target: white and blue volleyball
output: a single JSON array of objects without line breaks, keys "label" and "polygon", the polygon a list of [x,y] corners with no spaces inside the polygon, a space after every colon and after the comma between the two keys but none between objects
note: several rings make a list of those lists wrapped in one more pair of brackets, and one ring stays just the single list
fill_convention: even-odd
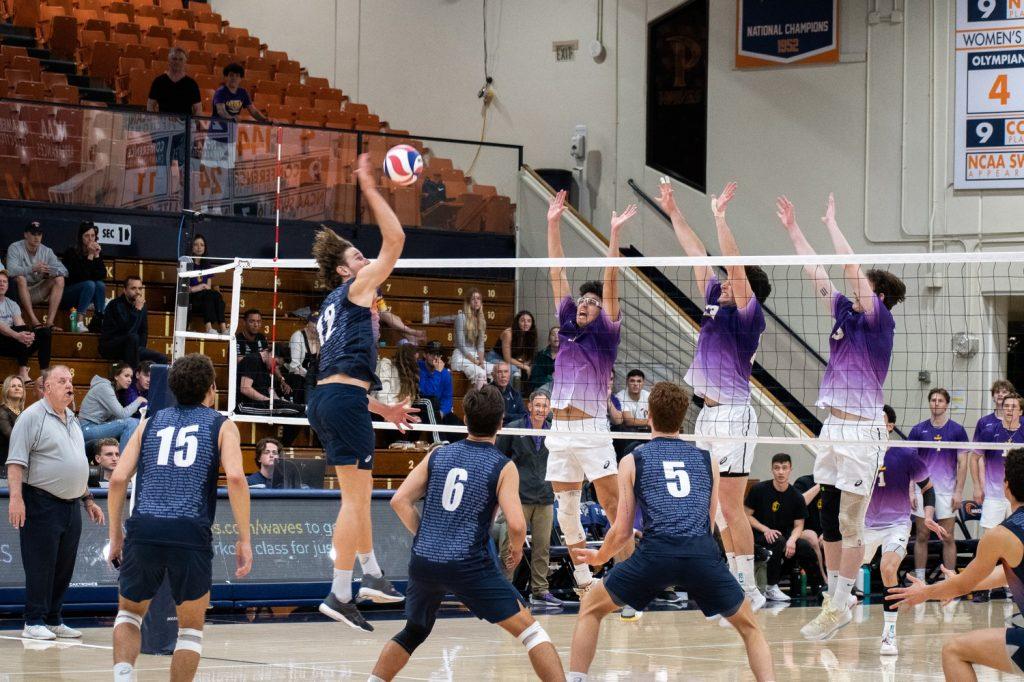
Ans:
[{"label": "white and blue volleyball", "polygon": [[411,185],[416,182],[423,170],[423,160],[417,149],[410,145],[403,144],[395,146],[388,150],[384,163],[384,173],[394,183],[401,186]]}]

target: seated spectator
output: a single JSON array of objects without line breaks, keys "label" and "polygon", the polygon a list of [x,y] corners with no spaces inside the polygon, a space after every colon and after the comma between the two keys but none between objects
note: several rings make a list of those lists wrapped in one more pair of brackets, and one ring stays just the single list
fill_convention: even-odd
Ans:
[{"label": "seated spectator", "polygon": [[40,369],[44,370],[49,367],[51,351],[51,337],[50,328],[40,327],[33,330],[25,324],[19,305],[6,296],[9,286],[7,271],[0,270],[0,355],[17,359],[19,366],[19,377],[24,385],[31,383],[28,362],[31,355],[37,353]]},{"label": "seated spectator", "polygon": [[104,488],[108,488],[110,478],[120,459],[120,450],[118,441],[114,438],[104,438],[95,442],[93,448],[93,462],[99,469],[99,474],[98,487]]},{"label": "seated spectator", "polygon": [[79,418],[86,447],[103,438],[112,437],[117,438],[122,452],[140,420],[131,417],[141,406],[147,403],[146,398],[140,397],[126,406],[122,406],[117,399],[116,394],[117,390],[126,391],[132,383],[134,372],[129,364],[116,363],[112,366],[110,379],[96,375],[92,378],[89,389],[84,398],[79,413]]},{"label": "seated spectator", "polygon": [[224,84],[216,90],[213,96],[213,118],[234,122],[239,120],[242,110],[246,110],[256,121],[263,122],[267,121],[266,117],[254,106],[246,89],[241,87],[241,82],[244,77],[245,69],[240,63],[230,63],[223,68]]},{"label": "seated spectator", "polygon": [[507,363],[503,362],[497,362],[494,367],[492,375],[493,383],[499,390],[504,400],[505,406],[505,413],[503,421],[503,425],[507,426],[510,422],[523,418],[527,414],[520,392],[511,386],[511,372]]},{"label": "seated spectator", "polygon": [[557,354],[560,342],[558,333],[560,328],[556,326],[549,330],[547,346],[536,353],[531,364],[530,381],[534,391],[539,390],[550,392]]},{"label": "seated spectator", "polygon": [[148,312],[144,295],[144,286],[141,278],[129,275],[124,282],[124,293],[109,303],[104,315],[99,342],[99,350],[102,357],[113,362],[125,363],[130,367],[137,367],[143,359],[158,364],[168,364],[168,358],[164,354],[148,349]]},{"label": "seated spectator", "polygon": [[[122,391],[117,391],[117,396],[119,401],[122,406],[127,406],[134,402],[140,397],[147,399],[150,385],[152,366],[154,363],[150,361],[142,361],[135,370],[134,379],[130,386],[126,389]],[[141,407],[137,412],[131,415],[137,418],[141,416]]]},{"label": "seated spectator", "polygon": [[422,344],[426,337],[426,331],[414,329],[398,315],[392,311],[378,289],[377,296],[371,309],[372,317],[372,325],[375,343],[380,341],[380,329],[381,325],[397,331],[406,340],[417,345]]},{"label": "seated spectator", "polygon": [[[147,101],[147,110],[151,112],[171,113],[197,116],[202,115],[201,94],[197,82],[186,73],[187,58],[185,50],[179,47],[171,47],[168,56],[167,71],[155,78],[151,85]],[[182,163],[184,159],[175,159]]]},{"label": "seated spectator", "polygon": [[[251,353],[244,356],[238,365],[237,370],[239,383],[239,402],[251,406],[263,408],[269,408],[271,399],[272,369],[275,363],[268,347],[255,354]],[[288,400],[284,396],[292,391],[281,381],[274,381],[273,394],[276,408],[288,406],[299,408],[303,407]]]},{"label": "seated spectator", "polygon": [[494,347],[486,356],[486,360],[494,363],[502,361],[509,365],[513,379],[529,379],[531,370],[530,363],[536,353],[537,347],[537,334],[533,314],[525,310],[516,313],[512,326],[504,329]]},{"label": "seated spectator", "polygon": [[289,361],[286,367],[286,381],[294,387],[296,401],[306,403],[311,390],[316,386],[318,369],[319,335],[317,329],[318,314],[307,307],[292,312],[292,315],[306,321],[305,326],[292,334],[289,340]]},{"label": "seated spectator", "polygon": [[264,438],[257,442],[255,450],[255,460],[259,470],[246,477],[249,487],[271,488],[274,470],[281,453],[282,447],[281,443],[273,438]]},{"label": "seated spectator", "polygon": [[458,425],[463,424],[453,412],[453,385],[451,373],[445,366],[440,342],[433,340],[427,344],[424,354],[424,358],[417,361],[419,372],[419,379],[418,386],[420,395],[431,402],[435,411],[439,416],[439,423]]},{"label": "seated spectator", "polygon": [[68,273],[66,284],[60,304],[61,308],[75,308],[77,312],[77,327],[69,330],[73,332],[84,333],[90,331],[83,318],[91,306],[94,310],[92,330],[98,330],[101,326],[106,303],[105,286],[106,270],[98,240],[98,228],[90,221],[84,221],[79,225],[77,242],[65,252],[63,261]]},{"label": "seated spectator", "polygon": [[[261,313],[256,309],[248,309],[243,314],[243,319],[240,330],[236,334],[237,352],[239,364],[245,355],[261,354],[265,350],[270,351],[270,343],[262,332],[263,326]],[[280,366],[275,362],[271,364],[277,387],[283,395],[287,396],[292,393],[292,389],[283,376]]]},{"label": "seated spectator", "polygon": [[648,403],[650,391],[644,389],[645,375],[640,369],[631,369],[627,375],[627,388],[616,394],[623,414],[622,426],[635,430],[645,432],[649,431],[648,418]]},{"label": "seated spectator", "polygon": [[20,377],[15,375],[7,376],[2,385],[0,400],[0,478],[6,478],[6,463],[11,432],[16,420],[24,409],[25,395],[25,389],[24,384]]},{"label": "seated spectator", "polygon": [[[519,473],[519,495],[525,517],[531,533],[530,575],[531,605],[561,607],[563,602],[551,594],[548,581],[550,546],[554,515],[554,495],[551,483],[546,480],[548,453],[544,436],[514,436],[504,435],[497,438],[496,447],[513,461]],[[529,399],[529,415],[508,424],[515,428],[550,429],[550,399],[544,392],[534,392]],[[508,540],[506,533],[502,538],[500,549],[503,567],[509,554]]]},{"label": "seated spectator", "polygon": [[771,553],[767,563],[767,588],[765,595],[769,601],[790,601],[790,597],[781,591],[779,583],[785,569],[791,566],[794,561],[803,569],[810,585],[816,590],[820,588],[820,571],[817,555],[807,541],[801,538],[808,509],[802,495],[789,483],[792,466],[791,457],[783,452],[772,457],[772,480],[759,482],[750,488],[745,501],[745,508],[754,532],[755,544],[769,549]]},{"label": "seated spectator", "polygon": [[[196,278],[189,279],[189,305],[191,316],[202,319],[207,333],[212,333],[216,324],[218,333],[227,334],[227,329],[225,318],[225,302],[220,292],[213,288],[213,275],[207,275]],[[193,265],[196,269],[202,269],[202,258],[206,253],[206,240],[202,234],[196,234],[192,239],[191,253]]]},{"label": "seated spectator", "polygon": [[486,317],[484,312],[482,294],[478,289],[472,288],[467,291],[462,310],[455,316],[453,338],[455,347],[451,359],[452,371],[461,371],[471,383],[473,387],[478,389],[483,386],[492,367],[485,360]]},{"label": "seated spectator", "polygon": [[57,311],[63,295],[67,270],[50,248],[42,244],[42,229],[39,221],[31,221],[25,227],[23,239],[11,244],[7,253],[7,270],[15,285],[20,303],[29,324],[35,329],[43,326],[35,314],[33,304],[48,303],[46,323],[51,329],[56,329],[55,323]]}]

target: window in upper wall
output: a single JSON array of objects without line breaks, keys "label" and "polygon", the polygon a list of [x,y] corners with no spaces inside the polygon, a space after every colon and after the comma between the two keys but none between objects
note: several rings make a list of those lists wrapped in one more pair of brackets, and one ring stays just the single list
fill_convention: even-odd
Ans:
[{"label": "window in upper wall", "polygon": [[708,44],[709,0],[693,0],[648,23],[646,160],[647,165],[701,191],[706,191]]}]

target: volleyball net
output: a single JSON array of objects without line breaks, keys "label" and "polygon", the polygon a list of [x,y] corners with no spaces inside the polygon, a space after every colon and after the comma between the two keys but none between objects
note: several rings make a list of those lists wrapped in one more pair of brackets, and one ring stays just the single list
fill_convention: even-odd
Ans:
[{"label": "volleyball net", "polygon": [[[859,398],[879,370],[886,374],[882,397],[897,413],[892,440],[907,436],[914,425],[929,418],[929,393],[941,387],[949,397],[949,416],[971,431],[978,418],[992,411],[991,383],[1021,371],[1014,319],[1024,294],[1023,253],[1007,252],[960,254],[879,254],[848,256],[667,257],[484,259],[401,259],[373,308],[380,324],[378,368],[392,377],[424,357],[428,341],[440,343],[442,359],[452,378],[451,407],[435,401],[434,410],[462,416],[461,399],[483,373],[492,381],[496,364],[503,361],[502,331],[510,328],[511,382],[526,404],[532,391],[554,388],[546,375],[538,376],[552,329],[559,327],[559,305],[569,305],[574,319],[579,305],[600,304],[594,325],[614,307],[608,288],[595,297],[587,282],[606,283],[608,267],[614,270],[621,320],[617,334],[605,333],[586,343],[596,357],[585,358],[572,374],[558,373],[557,397],[571,395],[573,404],[601,395],[586,413],[610,420],[613,439],[642,440],[649,437],[638,429],[616,425],[626,411],[634,424],[647,415],[629,391],[627,374],[642,371],[647,392],[659,381],[673,381],[693,392],[686,375],[693,366],[703,323],[721,321],[701,358],[711,384],[742,375],[747,356],[729,349],[755,344],[749,389],[757,430],[712,438],[692,436],[702,400],[692,399],[682,437],[693,440],[736,440],[774,446],[810,446],[830,410],[817,404],[830,353],[844,353],[843,329],[836,326],[835,311],[860,308],[843,265],[890,273],[905,286],[905,299],[891,309],[892,349],[886,372],[887,333],[874,329],[856,349],[871,356],[833,364],[831,408],[847,414],[865,415]],[[289,338],[306,323],[290,313],[301,307],[316,309],[328,290],[318,287],[315,261],[304,259],[234,259],[215,266],[179,271],[182,281],[213,274],[227,303],[232,333],[239,329],[245,309],[259,308],[279,367],[287,366]],[[247,397],[239,393],[239,347],[234,337],[188,331],[179,299],[174,355],[199,350],[215,360],[227,403],[221,405],[234,420],[307,426],[306,418],[282,412],[280,378],[272,375],[266,414],[246,414]],[[735,296],[736,283],[728,281],[728,266],[758,266],[772,289],[761,306],[764,323],[741,316],[720,313],[731,301],[705,299],[715,282]],[[809,265],[822,265],[842,300],[824,304],[807,273]],[[417,424],[412,431],[460,434],[466,427],[440,424]],[[420,388],[406,384],[385,387],[384,399],[405,398]],[[556,297],[551,272],[565,272],[569,304]],[[979,450],[1006,448],[1006,444],[944,443],[942,447]],[[511,435],[543,435],[544,431],[504,429]],[[596,367],[611,366],[608,378],[596,377]],[[583,329],[561,337],[580,340],[589,333]],[[853,397],[850,404],[836,404],[836,395]],[[375,429],[394,430],[394,425],[375,421]],[[881,311],[875,317],[884,327],[889,316]],[[597,355],[615,359],[602,365]],[[471,301],[479,291],[480,309]],[[481,357],[466,357],[482,348]]]}]

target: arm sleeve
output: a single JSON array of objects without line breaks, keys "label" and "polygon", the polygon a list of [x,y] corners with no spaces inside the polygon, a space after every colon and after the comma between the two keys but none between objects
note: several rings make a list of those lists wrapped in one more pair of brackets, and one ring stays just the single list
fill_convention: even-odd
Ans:
[{"label": "arm sleeve", "polygon": [[20,464],[28,468],[29,456],[29,448],[39,424],[39,416],[45,416],[34,412],[23,412],[15,422],[10,438],[7,463]]},{"label": "arm sleeve", "polygon": [[94,398],[105,413],[103,423],[117,419],[121,419],[129,417],[136,412],[141,403],[138,399],[127,407],[121,405],[117,398],[113,387],[108,381],[103,384],[98,384],[90,390]]},{"label": "arm sleeve", "polygon": [[833,318],[838,319],[843,314],[852,310],[853,304],[847,297],[836,290],[837,291],[833,291],[832,304],[832,312]]},{"label": "arm sleeve", "polygon": [[302,334],[302,330],[298,330],[290,337],[289,341],[290,361],[287,367],[296,374],[305,375],[305,370],[302,366],[306,354],[304,340]]}]

